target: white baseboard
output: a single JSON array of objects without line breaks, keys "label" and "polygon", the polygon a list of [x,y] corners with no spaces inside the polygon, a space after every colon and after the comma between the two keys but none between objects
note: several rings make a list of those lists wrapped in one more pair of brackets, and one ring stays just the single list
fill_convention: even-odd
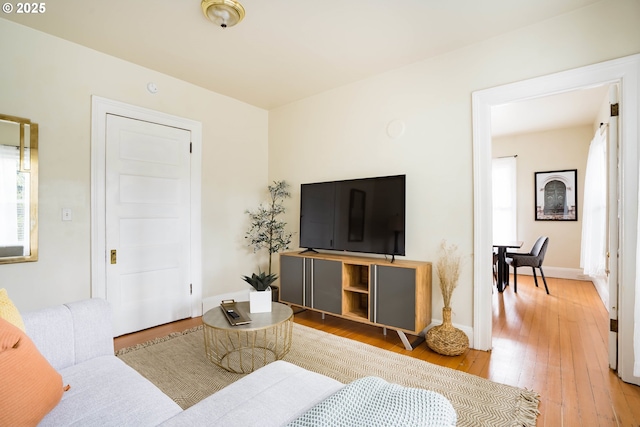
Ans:
[{"label": "white baseboard", "polygon": [[596,277],[591,279],[604,305],[609,313],[609,284],[607,279],[603,277]]},{"label": "white baseboard", "polygon": [[[566,279],[575,280],[584,280],[588,281],[592,279],[588,276],[584,275],[581,269],[547,266],[543,266],[543,270],[546,277]],[[518,268],[518,275],[527,275],[532,276],[532,269],[529,267],[522,267]],[[537,270],[535,274],[539,277],[539,270]],[[513,269],[510,268],[510,273],[513,273]]]}]

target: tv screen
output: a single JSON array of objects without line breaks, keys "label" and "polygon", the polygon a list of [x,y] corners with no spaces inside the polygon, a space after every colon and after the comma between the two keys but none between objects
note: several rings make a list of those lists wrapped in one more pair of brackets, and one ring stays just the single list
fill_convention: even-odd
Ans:
[{"label": "tv screen", "polygon": [[303,184],[301,186],[300,233],[300,247],[310,249],[320,249],[394,255],[405,255],[405,175],[392,176]]}]

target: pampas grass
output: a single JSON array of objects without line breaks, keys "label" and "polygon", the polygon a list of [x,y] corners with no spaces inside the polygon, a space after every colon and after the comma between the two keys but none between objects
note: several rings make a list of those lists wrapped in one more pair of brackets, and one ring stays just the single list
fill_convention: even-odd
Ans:
[{"label": "pampas grass", "polygon": [[436,270],[440,283],[440,287],[444,301],[444,307],[451,307],[450,303],[453,292],[457,285],[461,271],[462,257],[459,253],[457,244],[447,244],[446,240],[442,240],[438,252],[439,256],[436,263]]}]

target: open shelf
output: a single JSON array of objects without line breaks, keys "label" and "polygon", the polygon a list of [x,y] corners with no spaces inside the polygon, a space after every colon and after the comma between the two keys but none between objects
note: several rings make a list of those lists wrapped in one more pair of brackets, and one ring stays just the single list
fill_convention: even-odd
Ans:
[{"label": "open shelf", "polygon": [[345,289],[343,293],[343,315],[346,316],[359,319],[369,319],[369,314],[368,293],[359,292],[353,292]]},{"label": "open shelf", "polygon": [[344,318],[345,317],[350,318],[358,320],[367,320],[368,318],[368,312],[364,310],[359,310],[357,311],[347,312],[343,313]]},{"label": "open shelf", "polygon": [[362,320],[369,320],[369,265],[344,262],[343,265],[343,315],[347,317]]},{"label": "open shelf", "polygon": [[369,292],[369,265],[343,263],[343,289],[354,292],[367,293]]}]

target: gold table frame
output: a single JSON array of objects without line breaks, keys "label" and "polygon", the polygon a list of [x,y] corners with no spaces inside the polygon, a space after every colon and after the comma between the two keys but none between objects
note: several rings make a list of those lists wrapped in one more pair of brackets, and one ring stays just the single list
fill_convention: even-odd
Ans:
[{"label": "gold table frame", "polygon": [[249,313],[249,302],[237,302],[236,307],[246,312],[252,320],[249,324],[233,326],[229,323],[219,306],[206,312],[203,316],[205,349],[208,359],[218,366],[230,372],[239,373],[250,373],[256,369],[274,361],[282,359],[290,350],[292,340],[293,318],[293,311],[288,305],[272,302],[272,311],[264,313]]}]

